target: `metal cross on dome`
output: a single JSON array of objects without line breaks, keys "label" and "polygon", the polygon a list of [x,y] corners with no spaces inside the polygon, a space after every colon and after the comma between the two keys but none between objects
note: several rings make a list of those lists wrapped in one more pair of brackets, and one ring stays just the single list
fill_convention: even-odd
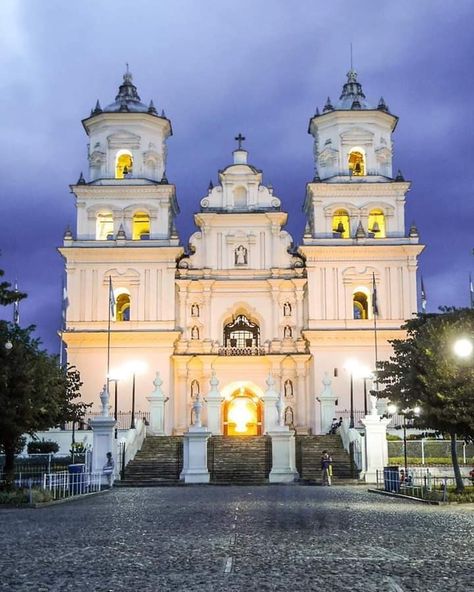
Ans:
[{"label": "metal cross on dome", "polygon": [[242,142],[246,139],[240,132],[239,135],[234,138],[238,143],[238,149],[241,150],[242,148]]}]

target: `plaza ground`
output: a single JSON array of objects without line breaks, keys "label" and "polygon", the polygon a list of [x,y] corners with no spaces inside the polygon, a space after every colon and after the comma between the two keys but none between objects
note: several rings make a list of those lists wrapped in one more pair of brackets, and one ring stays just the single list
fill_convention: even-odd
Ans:
[{"label": "plaza ground", "polygon": [[282,486],[238,487],[195,486],[161,488],[117,489],[105,495],[40,509],[4,509],[0,511],[1,536],[0,545],[1,591],[20,592],[86,591],[90,592],[239,591],[278,591],[289,590],[407,592],[474,591],[473,572],[474,508],[466,506],[432,507],[371,494],[363,487],[338,487]]}]

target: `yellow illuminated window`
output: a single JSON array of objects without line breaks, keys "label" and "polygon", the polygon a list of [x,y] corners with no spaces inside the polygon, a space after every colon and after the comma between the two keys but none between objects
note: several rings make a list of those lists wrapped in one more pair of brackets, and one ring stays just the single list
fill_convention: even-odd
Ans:
[{"label": "yellow illuminated window", "polygon": [[116,301],[116,321],[130,321],[130,297],[127,293],[122,293],[117,296]]},{"label": "yellow illuminated window", "polygon": [[386,237],[385,218],[384,213],[379,209],[374,209],[370,211],[368,221],[368,228],[369,232],[373,234],[375,238],[382,238]]},{"label": "yellow illuminated window", "polygon": [[98,213],[96,220],[96,240],[109,240],[113,239],[114,226],[112,213]]},{"label": "yellow illuminated window", "polygon": [[358,291],[353,294],[353,319],[368,319],[368,299],[366,294],[362,292]]},{"label": "yellow illuminated window", "polygon": [[352,175],[357,176],[363,176],[366,174],[365,169],[365,165],[364,156],[361,151],[354,150],[349,153],[348,163],[350,171]]},{"label": "yellow illuminated window", "polygon": [[116,165],[116,173],[115,175],[117,179],[121,179],[125,178],[133,172],[133,160],[132,155],[128,152],[122,152],[117,156]]},{"label": "yellow illuminated window", "polygon": [[134,214],[133,219],[133,229],[132,236],[133,240],[145,240],[149,239],[150,235],[150,219],[149,215],[143,212],[139,212]]},{"label": "yellow illuminated window", "polygon": [[334,233],[339,233],[341,238],[350,238],[350,232],[349,215],[347,211],[343,209],[335,211],[333,215],[332,222],[332,229]]}]

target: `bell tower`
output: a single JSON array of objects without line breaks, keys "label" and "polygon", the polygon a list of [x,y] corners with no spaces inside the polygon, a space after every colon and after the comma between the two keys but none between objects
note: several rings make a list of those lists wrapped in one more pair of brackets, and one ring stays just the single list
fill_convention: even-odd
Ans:
[{"label": "bell tower", "polygon": [[[69,306],[63,335],[67,348],[69,362],[83,370],[85,399],[92,400],[105,381],[107,370],[123,366],[131,356],[147,363],[154,372],[153,348],[158,346],[172,353],[172,344],[176,339],[175,326],[174,279],[176,260],[182,253],[175,225],[175,218],[179,211],[174,185],[166,177],[167,141],[172,134],[171,123],[162,110],[160,115],[151,100],[148,105],[142,103],[128,66],[114,101],[102,109],[99,101],[82,123],[89,140],[88,149],[89,172],[86,179],[82,172],[77,183],[71,186],[77,214],[75,231],[67,231],[60,251],[66,263],[67,286]],[[110,338],[110,365],[106,356],[109,334]],[[110,332],[108,327],[111,310]]]},{"label": "bell tower", "polygon": [[389,339],[400,337],[400,326],[417,311],[416,273],[418,256],[423,249],[414,225],[407,231],[405,220],[405,204],[410,185],[399,172],[394,176],[392,159],[393,153],[392,135],[399,121],[382,98],[374,105],[367,100],[356,72],[350,69],[338,101],[333,103],[329,97],[322,110],[317,109],[309,124],[308,133],[313,137],[314,178],[307,186],[304,207],[306,226],[300,251],[305,256],[308,281],[308,330],[306,334],[316,361],[316,389],[320,384],[325,372],[343,364],[344,347],[348,348],[348,356],[358,352],[360,361],[374,370],[374,320],[378,330],[378,359],[386,358],[390,352]]}]

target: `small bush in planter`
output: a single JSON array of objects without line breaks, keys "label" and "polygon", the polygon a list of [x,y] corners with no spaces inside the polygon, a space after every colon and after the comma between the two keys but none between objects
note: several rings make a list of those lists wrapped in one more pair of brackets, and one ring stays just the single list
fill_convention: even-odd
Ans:
[{"label": "small bush in planter", "polygon": [[52,441],[39,440],[37,441],[33,441],[29,442],[27,446],[27,450],[29,454],[44,454],[55,453],[59,451],[59,446],[56,442]]}]

